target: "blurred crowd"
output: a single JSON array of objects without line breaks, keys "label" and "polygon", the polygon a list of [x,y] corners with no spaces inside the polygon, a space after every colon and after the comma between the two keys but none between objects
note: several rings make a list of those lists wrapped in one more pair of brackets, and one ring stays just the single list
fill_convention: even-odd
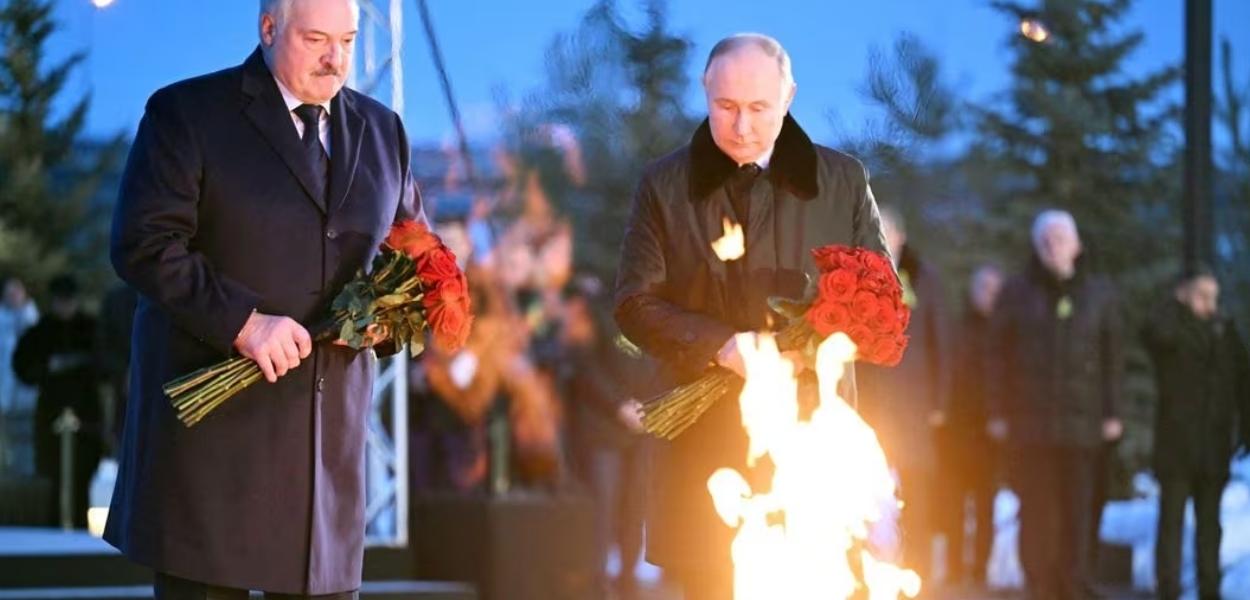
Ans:
[{"label": "blurred crowd", "polygon": [[[1085,268],[1079,224],[1065,211],[1040,213],[1033,226],[1031,259],[1019,268],[984,263],[949,297],[949,282],[907,238],[908,225],[895,209],[882,207],[886,235],[911,310],[910,348],[896,368],[859,367],[859,409],[877,433],[896,470],[903,501],[904,561],[927,579],[933,570],[934,538],[945,538],[945,580],[983,585],[993,534],[993,502],[999,487],[1011,487],[1020,498],[1021,564],[1038,597],[1091,597],[1098,519],[1107,495],[1107,464],[1125,428],[1120,416],[1125,340],[1139,334],[1154,360],[1157,382],[1154,474],[1162,484],[1157,577],[1164,598],[1177,594],[1185,500],[1195,500],[1201,597],[1218,588],[1219,494],[1229,477],[1228,462],[1250,439],[1250,361],[1234,323],[1219,310],[1219,282],[1209,268],[1192,267],[1160,291],[1148,322],[1126,324],[1112,280]],[[415,494],[492,495],[519,489],[541,492],[583,491],[596,500],[595,536],[599,565],[620,556],[620,580],[601,582],[630,598],[643,541],[649,446],[641,425],[640,402],[665,389],[649,360],[618,332],[611,316],[613,282],[578,268],[572,222],[558,210],[541,171],[504,156],[502,182],[493,192],[426,194],[428,217],[468,273],[476,322],[466,347],[452,355],[431,347],[409,364],[409,477]],[[74,278],[65,274],[47,284],[47,309],[37,308],[20,279],[6,278],[0,311],[0,481],[31,477],[58,491],[66,478],[73,493],[72,522],[84,527],[87,486],[96,465],[116,445],[118,414],[124,404],[133,292],[117,287],[89,315]],[[565,178],[575,188],[584,178],[580,158],[568,136],[554,136]],[[33,520],[47,526],[62,522],[57,494],[47,493]],[[62,466],[66,447],[74,453],[71,470]]]}]

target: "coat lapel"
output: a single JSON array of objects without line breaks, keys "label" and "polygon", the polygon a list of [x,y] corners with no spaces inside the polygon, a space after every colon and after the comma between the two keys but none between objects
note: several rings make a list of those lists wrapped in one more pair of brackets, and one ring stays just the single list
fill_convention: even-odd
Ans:
[{"label": "coat lapel", "polygon": [[333,213],[341,208],[345,201],[356,171],[365,130],[367,124],[355,108],[354,103],[347,90],[343,90],[332,100],[330,117],[331,127],[330,185],[327,197],[329,212]]},{"label": "coat lapel", "polygon": [[246,61],[243,68],[243,92],[248,99],[244,112],[246,116],[283,160],[292,174],[300,183],[309,199],[325,214],[326,210],[325,198],[320,195],[324,185],[317,181],[311,166],[307,161],[296,130],[277,85],[263,60],[259,47]]}]

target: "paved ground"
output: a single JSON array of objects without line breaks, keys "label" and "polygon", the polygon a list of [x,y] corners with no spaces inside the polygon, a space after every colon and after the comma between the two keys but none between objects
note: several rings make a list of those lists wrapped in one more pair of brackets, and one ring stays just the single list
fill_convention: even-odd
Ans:
[{"label": "paved ground", "polygon": [[[936,590],[929,595],[923,596],[924,600],[1025,600],[1025,596],[1021,592],[990,591],[967,587]],[[681,600],[681,594],[673,588],[661,585],[656,587],[646,588],[636,600]],[[1153,595],[1123,590],[1104,589],[1102,600],[1148,600]]]}]

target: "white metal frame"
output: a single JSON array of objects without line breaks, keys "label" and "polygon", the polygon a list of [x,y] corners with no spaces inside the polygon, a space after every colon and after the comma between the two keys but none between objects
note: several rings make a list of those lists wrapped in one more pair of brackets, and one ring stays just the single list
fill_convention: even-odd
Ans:
[{"label": "white metal frame", "polygon": [[[402,352],[389,358],[376,361],[373,396],[367,424],[366,453],[366,546],[402,547],[407,545],[408,519],[408,353]],[[348,86],[380,99],[384,82],[389,83],[389,105],[398,114],[403,115],[404,103],[402,64],[403,24],[402,0],[357,0],[360,7],[360,33],[357,39],[359,62],[351,73]],[[390,414],[389,431],[385,417]]]}]

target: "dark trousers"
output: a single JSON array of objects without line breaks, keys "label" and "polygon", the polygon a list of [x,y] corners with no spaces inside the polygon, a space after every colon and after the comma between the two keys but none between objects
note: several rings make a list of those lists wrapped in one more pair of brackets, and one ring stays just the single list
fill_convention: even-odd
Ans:
[{"label": "dark trousers", "polygon": [[643,529],[646,506],[647,466],[646,445],[641,441],[623,449],[596,448],[589,451],[588,472],[583,474],[590,485],[596,501],[596,544],[598,565],[602,567],[611,548],[615,546],[619,551],[621,566],[620,583],[630,589],[634,582],[633,573],[640,557],[643,540]]},{"label": "dark trousers", "polygon": [[903,566],[914,571],[924,580],[928,580],[932,562],[932,548],[935,528],[932,516],[932,501],[934,489],[932,470],[923,468],[901,468],[898,473],[899,485],[898,495],[903,503],[903,507],[899,520],[902,536]]},{"label": "dark trousers", "polygon": [[1204,600],[1219,600],[1221,580],[1219,554],[1222,532],[1220,521],[1220,503],[1227,476],[1170,474],[1160,477],[1161,494],[1156,546],[1156,573],[1159,600],[1175,600],[1181,593],[1181,564],[1184,517],[1187,500],[1193,498],[1196,520],[1196,559],[1198,575],[1199,597]]},{"label": "dark trousers", "polygon": [[[249,590],[220,587],[192,581],[159,572],[155,574],[154,589],[155,600],[246,600],[249,596]],[[282,594],[267,592],[263,596],[268,600],[356,600],[360,597],[358,591],[323,595]]]},{"label": "dark trousers", "polygon": [[[994,533],[993,514],[993,504],[996,490],[991,468],[967,465],[948,468],[943,479],[943,501],[940,506],[942,513],[938,525],[948,541],[947,552],[947,567],[948,577],[953,580],[966,579],[978,582],[984,581]],[[970,537],[966,530],[969,500],[971,500],[974,531]],[[970,565],[965,558],[970,549],[972,556]]]},{"label": "dark trousers", "polygon": [[1098,517],[1093,510],[1093,498],[1096,492],[1096,478],[1102,474],[1096,462],[1098,450],[1081,448],[1043,445],[1017,447],[1013,459],[1011,481],[1020,498],[1019,520],[1020,524],[1019,553],[1030,597],[1039,600],[1078,600],[1086,598],[1092,582],[1089,576],[1092,559],[1090,531]]}]

